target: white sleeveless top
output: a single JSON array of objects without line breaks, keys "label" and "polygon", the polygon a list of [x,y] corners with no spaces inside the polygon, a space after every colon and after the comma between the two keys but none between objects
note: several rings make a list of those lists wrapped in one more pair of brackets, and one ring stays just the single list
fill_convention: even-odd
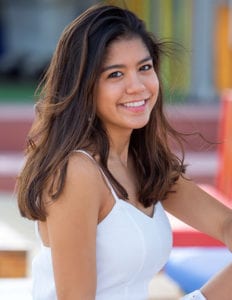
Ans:
[{"label": "white sleeveless top", "polygon": [[[106,182],[110,189],[115,200],[115,204],[109,214],[97,225],[96,248],[97,278],[97,287],[95,300],[144,300],[148,298],[148,285],[153,276],[160,271],[168,259],[172,246],[172,234],[170,225],[168,219],[160,202],[155,205],[153,216],[149,217],[144,213],[131,204],[119,198],[101,169],[100,169]],[[50,247],[41,246],[41,252],[34,258],[32,266],[33,288],[33,300],[57,300],[56,294]],[[93,158],[85,151],[79,150],[76,152],[81,152],[93,160]]]}]

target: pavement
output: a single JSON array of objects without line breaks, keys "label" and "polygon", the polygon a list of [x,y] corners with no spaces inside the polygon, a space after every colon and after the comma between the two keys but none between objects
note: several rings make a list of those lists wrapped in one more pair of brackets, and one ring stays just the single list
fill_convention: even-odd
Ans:
[{"label": "pavement", "polygon": [[[0,300],[32,300],[31,295],[31,285],[32,281],[31,276],[31,261],[39,249],[39,243],[35,235],[33,222],[21,217],[18,211],[18,209],[15,195],[11,193],[0,193],[0,251],[7,248],[24,249],[28,249],[27,278],[0,278]],[[162,271],[152,279],[149,289],[149,300],[178,300],[182,294],[178,286],[171,279],[167,277],[165,273]]]}]

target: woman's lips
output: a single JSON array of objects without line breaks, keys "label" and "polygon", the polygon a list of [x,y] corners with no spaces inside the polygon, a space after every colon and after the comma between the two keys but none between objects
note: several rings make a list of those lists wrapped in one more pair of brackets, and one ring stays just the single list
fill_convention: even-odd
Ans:
[{"label": "woman's lips", "polygon": [[121,104],[121,106],[122,106],[128,110],[134,112],[141,112],[145,109],[146,103],[148,99],[143,99],[145,100],[133,101]]}]

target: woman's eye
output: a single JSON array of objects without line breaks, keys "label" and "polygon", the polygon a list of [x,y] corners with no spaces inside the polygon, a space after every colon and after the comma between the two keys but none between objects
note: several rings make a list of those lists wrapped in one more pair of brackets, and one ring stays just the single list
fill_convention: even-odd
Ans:
[{"label": "woman's eye", "polygon": [[122,72],[118,71],[116,71],[112,73],[107,77],[110,78],[117,78],[121,76],[122,76]]},{"label": "woman's eye", "polygon": [[145,64],[147,65],[144,65],[141,67],[140,68],[141,71],[145,71],[149,70],[153,68],[153,65],[149,64]]}]

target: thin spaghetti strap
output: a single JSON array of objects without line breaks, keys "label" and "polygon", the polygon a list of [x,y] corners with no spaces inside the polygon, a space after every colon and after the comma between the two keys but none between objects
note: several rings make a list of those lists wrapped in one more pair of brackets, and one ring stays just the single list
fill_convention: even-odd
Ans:
[{"label": "thin spaghetti strap", "polygon": [[73,152],[77,152],[82,153],[89,157],[89,158],[95,162],[96,162],[94,159],[87,151],[83,150],[79,149],[81,150],[73,150]]},{"label": "thin spaghetti strap", "polygon": [[115,200],[117,202],[119,198],[118,197],[111,184],[109,180],[105,174],[104,173],[102,169],[96,161],[87,151],[80,149],[78,150],[73,150],[73,152],[77,152],[81,153],[85,155],[89,158],[96,164],[102,175],[113,196],[113,197]]}]

